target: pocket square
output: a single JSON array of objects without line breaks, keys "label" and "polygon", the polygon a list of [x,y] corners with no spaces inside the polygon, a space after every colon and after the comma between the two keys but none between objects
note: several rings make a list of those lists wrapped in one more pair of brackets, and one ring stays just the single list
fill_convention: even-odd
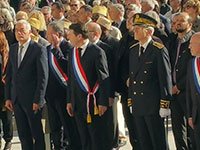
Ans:
[{"label": "pocket square", "polygon": [[147,61],[149,62],[145,62],[145,64],[150,64],[154,62],[151,61]]}]

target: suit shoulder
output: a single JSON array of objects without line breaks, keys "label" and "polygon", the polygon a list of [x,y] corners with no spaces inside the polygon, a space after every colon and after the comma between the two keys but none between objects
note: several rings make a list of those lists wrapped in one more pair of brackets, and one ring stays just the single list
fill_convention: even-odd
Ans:
[{"label": "suit shoulder", "polygon": [[152,44],[159,49],[165,48],[164,47],[164,45],[158,42],[154,41],[153,42]]},{"label": "suit shoulder", "polygon": [[128,48],[130,49],[138,45],[140,43],[138,42],[133,44]]}]

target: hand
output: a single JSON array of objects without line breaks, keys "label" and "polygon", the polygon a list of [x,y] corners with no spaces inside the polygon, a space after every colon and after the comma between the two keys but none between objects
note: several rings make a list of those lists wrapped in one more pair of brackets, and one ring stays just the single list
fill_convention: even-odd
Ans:
[{"label": "hand", "polygon": [[111,107],[112,106],[114,102],[114,98],[109,97],[109,106]]},{"label": "hand", "polygon": [[180,92],[180,91],[177,87],[176,85],[172,87],[172,94],[174,95],[175,94],[179,94]]},{"label": "hand", "polygon": [[40,109],[40,105],[35,103],[33,103],[33,111],[38,111],[36,110]]},{"label": "hand", "polygon": [[166,118],[164,117],[170,116],[171,112],[172,111],[168,108],[160,108],[159,113],[161,118]]},{"label": "hand", "polygon": [[128,78],[126,82],[126,86],[129,87],[130,78]]},{"label": "hand", "polygon": [[107,109],[107,106],[99,105],[98,104],[99,116],[102,116]]},{"label": "hand", "polygon": [[13,111],[13,108],[12,103],[10,99],[6,99],[8,100],[5,100],[5,106],[8,110]]},{"label": "hand", "polygon": [[66,109],[68,113],[72,118],[73,115],[73,108],[71,103],[69,103],[66,105]]},{"label": "hand", "polygon": [[192,117],[191,117],[189,118],[188,119],[188,123],[191,128],[194,129],[194,127]]},{"label": "hand", "polygon": [[52,44],[53,48],[58,47],[60,42],[60,40],[58,36],[59,35],[53,34],[52,35]]}]

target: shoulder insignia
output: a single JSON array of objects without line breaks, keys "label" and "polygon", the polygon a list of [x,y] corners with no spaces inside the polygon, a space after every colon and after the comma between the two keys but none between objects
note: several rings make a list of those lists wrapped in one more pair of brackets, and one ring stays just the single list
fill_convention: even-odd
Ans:
[{"label": "shoulder insignia", "polygon": [[129,47],[129,49],[133,48],[134,47],[140,43],[138,42],[134,44]]},{"label": "shoulder insignia", "polygon": [[153,40],[153,45],[160,49],[164,47],[164,45],[158,42],[154,41]]}]

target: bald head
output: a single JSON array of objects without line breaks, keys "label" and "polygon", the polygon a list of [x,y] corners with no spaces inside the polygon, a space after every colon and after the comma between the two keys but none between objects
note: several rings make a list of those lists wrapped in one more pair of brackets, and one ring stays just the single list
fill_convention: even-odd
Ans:
[{"label": "bald head", "polygon": [[200,32],[195,33],[192,37],[191,37],[189,46],[192,56],[200,56],[200,39],[199,41],[200,37]]},{"label": "bald head", "polygon": [[100,39],[102,32],[100,25],[94,22],[89,22],[91,23],[88,23],[86,27],[88,31],[88,35],[89,39],[91,42],[95,42],[95,41]]}]

